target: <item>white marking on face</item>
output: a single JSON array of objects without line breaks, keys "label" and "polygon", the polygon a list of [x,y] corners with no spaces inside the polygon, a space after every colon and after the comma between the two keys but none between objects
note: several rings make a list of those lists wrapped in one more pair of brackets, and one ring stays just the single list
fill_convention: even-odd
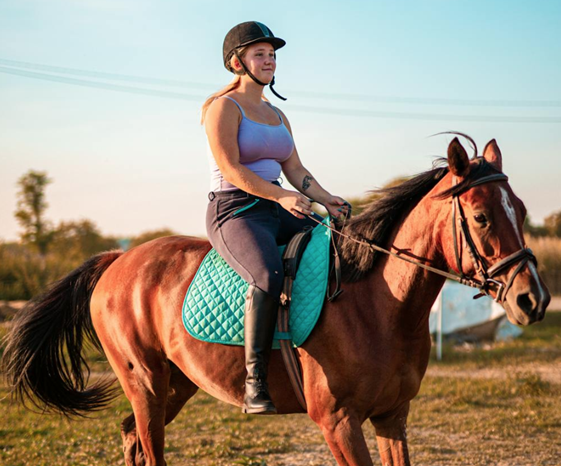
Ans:
[{"label": "white marking on face", "polygon": [[532,276],[534,279],[538,287],[539,295],[538,300],[539,298],[539,302],[542,302],[544,298],[545,294],[543,289],[540,283],[539,277],[537,272],[535,264],[533,262],[529,262],[528,265],[530,271]]},{"label": "white marking on face", "polygon": [[517,237],[521,248],[523,247],[522,237],[519,230],[515,210],[510,201],[508,194],[504,188],[500,186],[501,196],[501,204],[504,208],[507,215],[512,224]]},{"label": "white marking on face", "polygon": [[[522,237],[518,229],[518,225],[515,211],[511,203],[507,193],[505,189],[501,187],[501,203],[505,210],[509,219],[513,225],[514,230],[518,238],[521,248],[523,247]],[[531,274],[538,288],[539,296],[539,302],[543,301],[545,294],[543,289],[540,283],[540,281],[535,264],[532,262],[528,262],[528,267]]]}]

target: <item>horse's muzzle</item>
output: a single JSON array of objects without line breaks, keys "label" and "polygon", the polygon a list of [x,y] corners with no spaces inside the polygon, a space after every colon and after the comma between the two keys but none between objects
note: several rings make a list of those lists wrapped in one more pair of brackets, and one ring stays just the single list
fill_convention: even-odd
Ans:
[{"label": "horse's muzzle", "polygon": [[539,321],[543,320],[547,307],[550,303],[551,297],[546,287],[541,285],[537,290],[528,289],[517,292],[512,291],[509,295],[504,303],[503,303],[509,319],[514,324],[526,326]]}]

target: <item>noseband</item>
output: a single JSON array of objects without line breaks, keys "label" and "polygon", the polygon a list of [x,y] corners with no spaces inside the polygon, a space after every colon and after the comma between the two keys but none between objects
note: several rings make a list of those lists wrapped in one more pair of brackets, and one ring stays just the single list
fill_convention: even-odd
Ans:
[{"label": "noseband", "polygon": [[[387,254],[462,284],[479,289],[480,293],[476,295],[474,299],[490,295],[491,288],[496,287],[497,291],[495,301],[503,303],[516,277],[525,265],[531,260],[537,266],[537,260],[530,248],[525,247],[501,260],[488,268],[485,261],[477,249],[469,230],[464,212],[459,197],[463,193],[476,186],[490,182],[499,181],[508,181],[508,177],[503,172],[478,178],[453,195],[452,210],[452,226],[456,264],[460,275],[449,273],[403,256],[399,253],[387,250],[364,238],[360,239],[354,238],[340,231],[317,220],[313,216],[307,215],[310,219],[330,229],[335,233],[352,241],[366,246],[373,250]],[[472,260],[474,268],[480,279],[464,274],[463,270],[458,238],[457,224],[459,224],[466,248]],[[494,278],[517,263],[519,264],[506,283]]]},{"label": "noseband", "polygon": [[[453,196],[452,226],[456,266],[464,283],[480,290],[474,299],[490,294],[490,287],[497,287],[495,301],[503,303],[509,290],[518,274],[530,260],[537,266],[537,260],[530,248],[525,247],[501,260],[489,268],[477,248],[470,233],[465,215],[459,198],[461,194],[475,186],[494,181],[509,181],[505,174],[499,173],[480,178],[467,185],[463,190]],[[472,260],[474,268],[480,280],[465,275],[462,268],[462,261],[458,245],[459,239],[456,225],[459,225],[464,239],[464,244]],[[494,278],[517,263],[518,265],[506,284]]]}]

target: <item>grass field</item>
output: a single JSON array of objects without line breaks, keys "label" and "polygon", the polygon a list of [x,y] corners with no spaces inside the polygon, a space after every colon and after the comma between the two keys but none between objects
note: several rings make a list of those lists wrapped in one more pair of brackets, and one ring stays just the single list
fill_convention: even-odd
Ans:
[{"label": "grass field", "polygon": [[[419,395],[412,403],[408,435],[412,460],[414,465],[561,465],[561,313],[548,313],[544,322],[526,329],[522,337],[513,341],[481,346],[444,347],[444,361],[438,362],[432,358]],[[238,409],[216,401],[200,392],[186,406],[175,421],[168,427],[166,453],[169,466],[213,465],[278,466],[304,466],[335,465],[317,427],[304,415],[259,418],[242,415]],[[84,420],[70,420],[57,416],[32,413],[10,403],[6,396],[6,387],[3,380],[0,386],[0,465],[13,466],[102,466],[123,464],[119,424],[130,412],[128,402],[122,394],[110,408]],[[373,458],[377,459],[374,431],[368,423],[364,429]],[[101,357],[92,355],[95,371],[109,370]],[[2,325],[0,333],[6,333],[6,324]]]}]

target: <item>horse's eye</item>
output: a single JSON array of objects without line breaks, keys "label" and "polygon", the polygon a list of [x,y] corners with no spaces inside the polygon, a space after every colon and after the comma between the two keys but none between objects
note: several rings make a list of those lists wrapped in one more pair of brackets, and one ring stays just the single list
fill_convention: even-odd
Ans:
[{"label": "horse's eye", "polygon": [[474,217],[475,221],[482,224],[487,223],[487,219],[485,215],[483,214],[475,214]]}]

